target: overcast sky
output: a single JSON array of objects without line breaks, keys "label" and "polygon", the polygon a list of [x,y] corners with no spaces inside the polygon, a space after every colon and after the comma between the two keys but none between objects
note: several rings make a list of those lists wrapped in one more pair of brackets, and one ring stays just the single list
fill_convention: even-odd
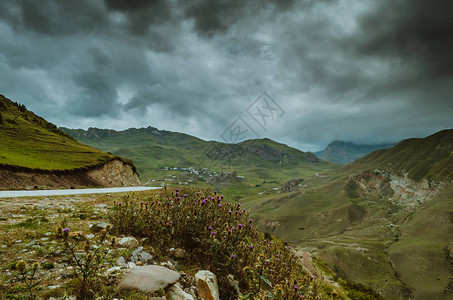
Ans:
[{"label": "overcast sky", "polygon": [[[453,0],[316,0],[284,1],[242,0],[226,1],[200,0],[195,1],[89,0],[66,1],[0,0],[0,93],[13,100],[24,104],[31,110],[59,126],[84,129],[91,127],[121,129],[152,126],[161,129],[183,132],[208,140],[229,140],[228,130],[248,131],[254,137],[268,137],[306,151],[317,151],[333,140],[343,140],[364,143],[391,142],[410,137],[422,137],[446,128],[453,128]],[[258,98],[264,91],[270,97]]]}]

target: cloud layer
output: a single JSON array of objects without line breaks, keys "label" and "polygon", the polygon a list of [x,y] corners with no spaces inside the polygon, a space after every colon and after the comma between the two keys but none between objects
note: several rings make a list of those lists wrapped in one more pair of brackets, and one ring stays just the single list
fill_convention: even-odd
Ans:
[{"label": "cloud layer", "polygon": [[[162,0],[148,1],[90,0],[64,1],[2,0],[0,5],[0,92],[60,126],[86,128],[91,126],[119,129],[151,125],[163,129],[185,132],[206,139],[221,140],[221,133],[240,116],[262,137],[266,136],[305,150],[317,150],[334,139],[366,143],[390,142],[413,136],[424,136],[444,128],[452,128],[453,102],[453,21],[449,14],[453,9],[453,3],[448,0],[357,1],[347,0],[262,1]],[[262,92],[267,92],[284,111],[284,115],[261,128],[245,111]]]}]

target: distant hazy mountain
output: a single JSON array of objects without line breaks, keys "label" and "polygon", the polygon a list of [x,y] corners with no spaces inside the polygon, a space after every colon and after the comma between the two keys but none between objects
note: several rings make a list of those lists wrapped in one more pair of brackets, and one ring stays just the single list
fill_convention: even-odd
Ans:
[{"label": "distant hazy mountain", "polygon": [[317,152],[313,153],[319,158],[332,162],[345,164],[350,163],[376,150],[392,147],[396,143],[387,143],[372,145],[361,145],[355,144],[351,142],[337,141],[333,141],[322,151]]}]

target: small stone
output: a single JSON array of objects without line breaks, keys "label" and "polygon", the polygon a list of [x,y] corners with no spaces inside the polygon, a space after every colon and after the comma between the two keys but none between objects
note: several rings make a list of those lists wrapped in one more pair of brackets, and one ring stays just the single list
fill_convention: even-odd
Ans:
[{"label": "small stone", "polygon": [[106,204],[99,204],[94,207],[101,208],[106,208],[109,206]]},{"label": "small stone", "polygon": [[178,248],[173,251],[173,257],[180,259],[182,259],[186,257],[186,251],[184,249]]},{"label": "small stone", "polygon": [[140,261],[137,261],[136,264],[137,266],[141,266],[144,264]]},{"label": "small stone", "polygon": [[116,264],[117,265],[122,266],[126,266],[126,261],[124,257],[122,256],[121,256],[117,259]]},{"label": "small stone", "polygon": [[36,244],[37,242],[38,241],[34,240],[30,242],[26,244],[25,243],[25,247],[29,247]]},{"label": "small stone", "polygon": [[104,222],[99,222],[94,224],[90,227],[90,230],[96,233],[102,231],[100,230],[106,229],[108,225],[112,226],[108,223]]},{"label": "small stone", "polygon": [[113,267],[108,269],[107,269],[106,273],[108,274],[112,273],[121,269],[121,267]]},{"label": "small stone", "polygon": [[123,247],[130,248],[137,247],[139,244],[137,240],[133,237],[126,237],[118,239],[117,244],[119,247]]},{"label": "small stone", "polygon": [[133,269],[137,267],[135,263],[133,262],[128,262],[127,264],[129,269]]},{"label": "small stone", "polygon": [[62,287],[59,285],[54,285],[46,287],[51,290],[56,289]]},{"label": "small stone", "polygon": [[89,234],[85,236],[86,238],[87,239],[91,239],[95,237],[95,235],[93,234]]},{"label": "small stone", "polygon": [[174,271],[176,271],[176,268],[171,261],[166,261],[168,262],[161,262],[161,266],[163,266]]},{"label": "small stone", "polygon": [[219,294],[217,281],[216,276],[211,272],[206,270],[202,270],[198,272],[197,272],[195,276],[195,279],[198,295],[205,300],[215,300],[219,299]]},{"label": "small stone", "polygon": [[1,245],[0,247],[3,248],[8,248],[8,246],[6,245]]},{"label": "small stone", "polygon": [[15,243],[17,244],[22,243],[22,240],[16,240]]},{"label": "small stone", "polygon": [[168,289],[167,295],[167,299],[172,300],[194,300],[193,296],[187,293],[181,288],[180,284],[176,283]]}]

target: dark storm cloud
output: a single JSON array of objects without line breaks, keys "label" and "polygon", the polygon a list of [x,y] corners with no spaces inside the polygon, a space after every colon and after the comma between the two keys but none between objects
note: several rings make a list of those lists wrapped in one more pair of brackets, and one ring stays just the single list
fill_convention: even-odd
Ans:
[{"label": "dark storm cloud", "polygon": [[62,1],[2,0],[0,6],[0,93],[21,102],[58,125],[70,127],[110,127],[121,129],[133,126],[151,126],[194,134],[206,139],[219,139],[220,134],[239,116],[246,117],[245,109],[264,91],[268,92],[287,113],[259,135],[273,138],[304,149],[316,150],[335,138],[360,142],[385,142],[411,136],[421,136],[452,125],[451,118],[453,107],[452,95],[453,44],[452,2],[447,0],[429,1],[418,0],[382,1],[325,0],[281,1],[197,0],[193,1],[135,0]]},{"label": "dark storm cloud", "polygon": [[16,31],[25,32],[29,31],[46,35],[59,36],[84,32],[88,32],[105,29],[109,21],[103,10],[103,7],[95,1],[84,0],[72,1],[35,1],[31,0],[13,1],[4,0],[0,4],[0,16],[10,24]]},{"label": "dark storm cloud", "polygon": [[84,116],[101,116],[104,114],[113,115],[117,112],[118,108],[116,84],[112,77],[113,73],[112,66],[112,61],[110,57],[97,48],[88,49],[88,54],[91,58],[91,70],[87,70],[87,69],[77,72],[72,76],[74,85],[79,88],[80,94],[77,101],[72,102],[69,107],[72,112],[73,113]]},{"label": "dark storm cloud", "polygon": [[360,22],[361,32],[359,38],[357,50],[359,54],[376,56],[384,59],[397,57],[417,66],[419,70],[423,71],[422,75],[433,78],[453,75],[453,59],[451,53],[453,53],[453,19],[451,15],[453,8],[453,2],[448,0],[429,1],[417,0],[410,1],[406,0],[397,2],[391,1],[381,1],[378,10],[361,18]]}]

